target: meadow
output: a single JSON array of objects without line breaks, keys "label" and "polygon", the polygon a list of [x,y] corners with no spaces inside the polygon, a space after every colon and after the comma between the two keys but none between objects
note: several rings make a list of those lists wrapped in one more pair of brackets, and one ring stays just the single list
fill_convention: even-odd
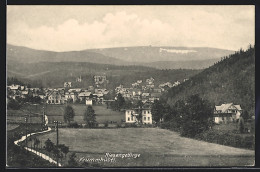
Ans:
[{"label": "meadow", "polygon": [[[48,117],[48,119],[49,123],[53,123],[53,121],[57,120],[63,123],[64,123],[64,119],[63,114],[64,116],[64,110],[66,105],[46,105],[48,106],[42,105],[28,105],[21,108],[25,111],[24,112],[20,110],[9,110],[7,111],[8,115],[7,114],[8,121],[13,121],[11,120],[18,117],[22,117],[22,119],[18,121],[22,123],[24,122],[24,118],[23,117],[26,113],[25,112],[37,113],[41,115],[43,114],[43,106],[45,106],[45,113]],[[107,109],[105,105],[99,105],[95,106],[92,106],[95,111],[96,115],[96,119],[98,123],[105,123],[106,121],[110,122],[113,121],[118,123],[119,125],[124,119],[125,121],[125,117],[124,112],[112,111],[111,109]],[[71,104],[74,110],[75,114],[74,121],[78,123],[79,124],[84,124],[84,113],[87,107],[85,104]]]},{"label": "meadow", "polygon": [[[78,161],[82,158],[105,158],[106,153],[116,154],[123,153],[131,153],[140,154],[140,157],[136,158],[116,158],[114,163],[104,162],[100,162],[99,165],[107,167],[122,167],[126,166],[130,167],[139,166],[213,166],[238,166],[253,165],[254,161],[254,151],[250,150],[235,148],[196,140],[182,137],[180,137],[178,133],[167,130],[156,128],[128,128],[106,129],[77,129],[61,128],[59,131],[59,143],[69,146],[70,153],[75,152]],[[51,132],[37,137],[43,142],[49,138],[52,142],[56,143],[56,132]],[[62,163],[66,165],[67,159],[64,159]]]}]

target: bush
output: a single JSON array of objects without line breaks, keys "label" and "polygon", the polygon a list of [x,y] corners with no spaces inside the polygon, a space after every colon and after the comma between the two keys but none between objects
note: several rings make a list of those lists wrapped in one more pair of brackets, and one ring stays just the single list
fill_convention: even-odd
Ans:
[{"label": "bush", "polygon": [[110,122],[106,121],[105,120],[104,127],[108,127],[108,123]]},{"label": "bush", "polygon": [[19,110],[21,107],[21,106],[18,101],[11,99],[10,99],[7,105],[7,109]]},{"label": "bush", "polygon": [[76,122],[72,122],[68,124],[68,127],[71,128],[79,128],[80,127],[78,123]]},{"label": "bush", "polygon": [[125,123],[125,127],[134,128],[136,128],[137,127],[135,123]]}]

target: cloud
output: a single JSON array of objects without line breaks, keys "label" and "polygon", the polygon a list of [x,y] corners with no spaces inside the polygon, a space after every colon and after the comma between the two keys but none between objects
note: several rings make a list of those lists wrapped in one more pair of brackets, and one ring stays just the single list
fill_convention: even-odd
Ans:
[{"label": "cloud", "polygon": [[[241,18],[239,23],[239,18],[235,18],[232,24],[233,19],[217,13],[211,13],[206,11],[196,10],[183,12],[181,16],[179,12],[172,11],[172,19],[168,22],[159,18],[146,18],[137,14],[124,11],[119,11],[114,13],[110,12],[106,13],[102,18],[91,21],[82,22],[74,18],[67,19],[55,26],[51,25],[42,25],[35,27],[28,25],[25,21],[7,23],[7,42],[16,45],[21,45],[37,49],[41,49],[57,51],[67,51],[94,48],[120,47],[125,46],[143,46],[147,45],[160,46],[206,46],[219,48],[236,49],[254,42],[254,26],[248,26],[240,25],[240,22],[248,22],[248,17]],[[246,15],[251,16],[252,12]]]}]

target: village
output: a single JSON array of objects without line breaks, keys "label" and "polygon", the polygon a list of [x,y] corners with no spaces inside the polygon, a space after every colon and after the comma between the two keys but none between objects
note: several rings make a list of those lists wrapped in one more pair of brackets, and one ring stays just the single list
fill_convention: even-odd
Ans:
[{"label": "village", "polygon": [[[127,89],[121,84],[113,90],[108,90],[105,88],[107,83],[109,83],[109,80],[107,80],[106,76],[98,76],[96,75],[92,77],[95,84],[96,85],[90,86],[87,88],[73,88],[73,82],[64,82],[64,87],[60,88],[28,88],[27,86],[14,84],[7,86],[8,99],[9,98],[16,100],[32,97],[38,101],[38,103],[41,103],[53,105],[80,104],[86,104],[86,106],[107,105],[111,102],[115,101],[119,94],[123,97],[125,101],[129,101],[132,103],[139,101],[141,101],[143,105],[141,111],[143,124],[153,124],[154,122],[151,111],[151,107],[155,100],[160,100],[160,96],[170,88],[178,86],[181,82],[180,81],[177,81],[173,83],[167,82],[159,84],[158,88],[155,88],[154,83],[154,78],[149,78],[145,80],[138,80],[130,85],[133,85]],[[225,123],[226,124],[232,122],[234,123],[238,121],[242,112],[242,108],[238,105],[234,105],[233,103],[225,103],[220,105],[216,105],[214,111],[214,116],[212,120],[217,124]],[[124,122],[127,123],[138,123],[139,120],[137,118],[140,108],[132,107],[127,108],[129,109],[123,109],[125,113]],[[82,82],[81,76],[76,78],[76,82]],[[182,82],[189,80],[185,79]],[[163,122],[163,119],[159,120]]]}]

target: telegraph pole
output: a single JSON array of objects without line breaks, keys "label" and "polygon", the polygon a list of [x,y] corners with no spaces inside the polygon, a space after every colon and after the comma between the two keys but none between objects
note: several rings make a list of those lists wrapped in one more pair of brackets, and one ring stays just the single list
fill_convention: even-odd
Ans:
[{"label": "telegraph pole", "polygon": [[[26,125],[25,128],[26,140],[26,146],[27,148],[27,117],[25,117],[25,121]],[[27,150],[28,149],[26,149],[26,150]]]},{"label": "telegraph pole", "polygon": [[30,134],[31,146],[31,150],[32,148],[32,136],[31,138],[32,127],[31,114],[29,112],[29,119],[30,125],[29,123],[30,129],[29,130]]},{"label": "telegraph pole", "polygon": [[57,141],[56,143],[57,147],[59,143],[58,130],[58,125],[61,124],[62,124],[62,123],[58,121],[54,121],[54,122],[56,129]]},{"label": "telegraph pole", "polygon": [[45,130],[45,107],[43,105],[43,109],[42,122],[43,130]]},{"label": "telegraph pole", "polygon": [[[56,127],[56,132],[57,140],[56,145],[58,149],[59,142],[58,131],[58,125],[62,123],[58,121],[54,121],[54,123]],[[57,167],[59,163],[58,162],[59,158],[58,157],[58,151],[57,154]]]}]

